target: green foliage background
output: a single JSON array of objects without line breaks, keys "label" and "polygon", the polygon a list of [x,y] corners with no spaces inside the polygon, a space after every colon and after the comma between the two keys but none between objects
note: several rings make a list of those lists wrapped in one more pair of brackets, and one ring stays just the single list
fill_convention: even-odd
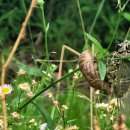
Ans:
[{"label": "green foliage background", "polygon": [[[76,0],[68,0],[64,1],[60,0],[46,0],[44,6],[45,6],[45,10],[46,22],[49,23],[49,34],[48,39],[49,49],[50,51],[54,50],[58,52],[59,53],[60,49],[63,44],[66,44],[78,51],[81,52],[84,45],[84,39],[81,26]],[[13,0],[11,2],[2,0],[0,2],[0,35],[0,41],[4,46],[8,45],[12,46],[13,45],[21,27],[22,22],[24,19],[26,13],[23,1],[19,1]],[[102,43],[103,47],[107,47],[111,40],[113,32],[115,28],[117,20],[118,14],[118,12],[117,1],[111,0],[106,0],[101,11],[99,16],[96,22],[96,24],[92,32],[93,37],[94,36]],[[85,29],[87,33],[88,33],[90,29],[97,12],[100,5],[101,1],[93,0],[80,0],[81,9],[85,26]],[[130,25],[130,7],[128,6],[127,5],[124,16],[123,14],[121,20],[116,36],[116,40],[123,41],[128,29]],[[42,32],[41,15],[41,14],[38,8],[35,8],[32,16],[30,21],[30,25],[34,44],[37,37],[38,33]],[[25,45],[30,45],[32,42],[29,31],[28,29],[26,33],[26,39],[22,42],[27,44]],[[30,3],[30,1],[25,1],[24,0],[27,10]],[[44,40],[41,43],[41,45],[44,49]],[[44,35],[43,38],[44,39]]]}]

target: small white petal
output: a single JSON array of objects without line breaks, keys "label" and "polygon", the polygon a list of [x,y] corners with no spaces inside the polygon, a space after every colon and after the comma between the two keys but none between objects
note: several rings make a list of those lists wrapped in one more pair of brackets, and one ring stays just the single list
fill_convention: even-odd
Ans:
[{"label": "small white petal", "polygon": [[45,124],[40,125],[40,130],[46,130],[47,126],[47,123],[43,123]]}]

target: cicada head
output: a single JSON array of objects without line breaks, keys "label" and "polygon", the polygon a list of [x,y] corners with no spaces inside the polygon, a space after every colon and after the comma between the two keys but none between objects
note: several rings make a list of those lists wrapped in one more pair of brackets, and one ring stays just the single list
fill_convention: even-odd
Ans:
[{"label": "cicada head", "polygon": [[126,40],[125,41],[116,45],[116,51],[119,53],[130,53],[130,41]]}]

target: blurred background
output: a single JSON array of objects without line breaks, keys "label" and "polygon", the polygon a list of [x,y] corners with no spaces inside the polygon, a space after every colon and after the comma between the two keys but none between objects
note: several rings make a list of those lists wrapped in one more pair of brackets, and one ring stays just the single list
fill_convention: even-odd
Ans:
[{"label": "blurred background", "polygon": [[[84,39],[80,19],[76,0],[65,0],[67,1],[59,0],[46,0],[44,4],[45,11],[46,23],[49,23],[48,41],[49,51],[56,51],[59,57],[62,45],[65,44],[78,51],[81,52],[84,45]],[[22,0],[21,1],[13,0],[11,2],[7,0],[0,0],[0,44],[4,45],[5,50],[7,46],[11,48],[13,45],[18,35],[23,21],[25,17],[27,11],[30,4],[30,0],[26,1]],[[102,8],[98,16],[94,27],[91,31],[91,35],[101,42],[102,46],[106,48],[110,42],[113,34],[113,32],[116,26],[118,15],[118,5],[117,0],[104,0]],[[38,50],[41,46],[44,52],[45,47],[44,42],[44,33],[42,36],[42,20],[40,8],[36,7],[33,13],[29,24],[31,28],[29,32],[29,27],[28,27],[25,38],[22,42],[19,49],[20,49],[24,46],[33,48],[34,45]],[[96,0],[80,0],[80,4],[84,22],[85,29],[87,33],[89,33],[96,15],[103,0],[98,1]],[[130,25],[130,8],[129,3],[122,15],[119,26],[116,36],[116,41],[123,41]],[[121,1],[123,6],[123,2],[127,2],[124,0]]]}]

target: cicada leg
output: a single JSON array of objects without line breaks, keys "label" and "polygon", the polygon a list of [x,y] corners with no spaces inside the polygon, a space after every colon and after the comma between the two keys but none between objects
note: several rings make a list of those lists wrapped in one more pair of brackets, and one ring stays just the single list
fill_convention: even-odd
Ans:
[{"label": "cicada leg", "polygon": [[[75,54],[79,57],[80,53],[69,47],[65,45],[63,45],[62,48],[61,52],[60,61],[59,68],[58,79],[61,78],[62,69],[64,56],[65,52],[65,49]],[[92,103],[94,98],[93,97],[93,89],[94,88],[90,87],[90,99],[92,102],[90,104],[90,118],[91,122],[90,120],[91,124],[91,128],[93,125],[93,104]],[[58,90],[60,86],[60,81],[57,86],[58,86]]]}]

